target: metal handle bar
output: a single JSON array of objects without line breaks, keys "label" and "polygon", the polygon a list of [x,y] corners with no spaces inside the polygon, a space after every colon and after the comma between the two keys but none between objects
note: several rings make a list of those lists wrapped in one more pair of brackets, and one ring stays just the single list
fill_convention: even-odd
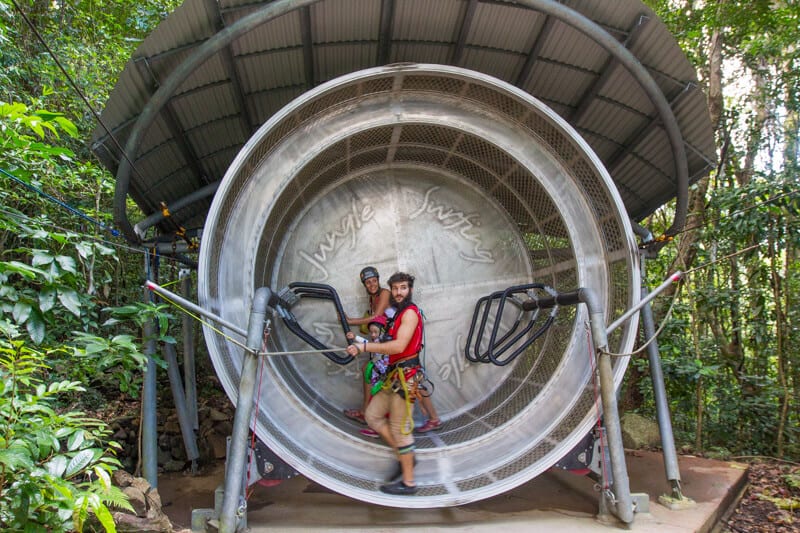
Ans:
[{"label": "metal handle bar", "polygon": [[[504,366],[510,363],[544,333],[553,323],[557,309],[554,308],[547,320],[543,324],[509,355],[503,359],[499,357],[531,331],[539,315],[539,308],[526,308],[517,302],[513,295],[518,294],[528,295],[528,291],[535,289],[544,290],[551,294],[555,293],[551,288],[539,283],[534,283],[509,287],[504,290],[495,292],[478,300],[472,319],[465,349],[465,357],[472,362],[492,363],[498,366]],[[522,313],[518,316],[510,329],[498,339],[499,328],[506,302],[509,298],[526,312],[533,310],[527,324],[520,332],[516,333],[522,321]],[[499,300],[487,349],[481,354],[479,348],[482,341],[491,305],[494,300]],[[473,337],[478,316],[481,312],[483,307],[481,320],[476,340],[473,347]]]},{"label": "metal handle bar", "polygon": [[[344,334],[350,330],[346,320],[343,308],[337,292],[334,288],[328,285],[306,282],[292,282],[287,286],[293,293],[301,299],[305,297],[332,301],[336,309],[338,318]],[[283,298],[277,309],[285,325],[298,337],[315,348],[321,350],[328,348],[325,344],[309,333],[300,325],[293,313],[289,309],[290,305]],[[322,354],[336,364],[344,365],[353,361],[354,357],[349,355],[341,356],[332,351],[327,351]],[[349,339],[347,343],[353,343]]]}]

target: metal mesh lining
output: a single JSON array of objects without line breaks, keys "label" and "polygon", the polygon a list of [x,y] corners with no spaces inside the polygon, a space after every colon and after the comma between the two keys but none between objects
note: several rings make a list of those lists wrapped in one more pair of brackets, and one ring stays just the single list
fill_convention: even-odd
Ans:
[{"label": "metal mesh lining", "polygon": [[[341,181],[356,179],[365,170],[407,165],[466,179],[500,204],[528,247],[533,282],[542,282],[564,292],[579,288],[579,265],[561,211],[535,175],[508,152],[483,137],[448,126],[410,121],[358,130],[304,157],[302,165],[275,197],[258,246],[254,286],[267,285],[278,260],[281,237],[308,204]],[[429,75],[387,73],[363,79],[305,102],[302,106],[278,114],[269,132],[252,146],[234,176],[221,210],[224,214],[233,208],[246,180],[256,172],[273,150],[282,149],[285,141],[332,113],[344,113],[370,98],[406,98],[424,93],[467,99],[477,104],[477,110],[524,127],[532,139],[548,152],[583,191],[589,210],[585,215],[595,220],[603,241],[609,288],[606,313],[610,321],[627,309],[633,288],[625,231],[618,208],[587,154],[549,117],[537,112],[521,99],[474,80],[441,74]],[[583,324],[576,324],[576,307],[561,308],[552,327],[529,348],[502,383],[470,409],[448,420],[436,436],[447,446],[461,444],[490,435],[497,428],[513,422],[517,415],[528,408],[562,366],[565,346],[583,332]],[[594,399],[590,388],[584,388],[551,434],[499,469],[456,482],[461,491],[475,490],[513,476],[547,456],[593,409]],[[296,388],[298,400],[336,419],[335,410],[306,387],[291,365],[277,360],[274,368]],[[314,467],[327,476],[367,491],[378,490],[374,481],[362,479],[323,461],[314,461]],[[259,419],[283,446],[301,458],[306,456],[280,428],[271,427],[268,417],[259,412]],[[425,486],[417,495],[434,496],[449,492],[444,485]],[[626,340],[622,328],[610,335],[610,347],[618,346]],[[427,437],[419,437],[416,444],[422,450],[440,446]],[[226,229],[224,223],[215,228],[214,244]],[[351,423],[343,418],[333,423],[349,430]],[[213,280],[217,267],[212,261],[210,275]]]}]

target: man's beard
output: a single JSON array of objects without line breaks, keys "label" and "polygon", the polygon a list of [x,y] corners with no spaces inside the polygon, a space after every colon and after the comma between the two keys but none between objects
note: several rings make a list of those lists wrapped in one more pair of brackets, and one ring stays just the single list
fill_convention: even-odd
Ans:
[{"label": "man's beard", "polygon": [[409,294],[403,298],[400,302],[393,300],[392,307],[395,308],[398,314],[407,307],[412,304],[412,294],[410,291]]}]

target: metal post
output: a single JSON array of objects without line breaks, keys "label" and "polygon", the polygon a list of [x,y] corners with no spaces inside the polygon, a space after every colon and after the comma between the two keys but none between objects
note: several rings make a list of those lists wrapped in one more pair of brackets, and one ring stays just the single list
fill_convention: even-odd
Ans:
[{"label": "metal post", "polygon": [[228,456],[225,477],[223,502],[220,517],[219,533],[232,533],[237,530],[240,514],[245,512],[246,504],[242,496],[242,481],[245,474],[247,447],[256,386],[256,379],[258,360],[257,354],[261,348],[267,308],[271,295],[270,289],[263,287],[258,289],[255,293],[248,325],[246,347],[242,364],[230,449]]},{"label": "metal post", "polygon": [[[194,430],[199,430],[196,384],[194,329],[194,322],[188,313],[184,313],[182,319],[184,378],[186,404],[190,419]],[[191,272],[187,269],[181,269],[179,276],[181,283],[182,295],[187,300],[191,299]]]},{"label": "metal post", "polygon": [[[671,486],[673,498],[683,499],[680,484],[680,475],[669,409],[657,340],[653,339],[647,347],[651,379],[653,384],[655,404],[662,445],[666,476]],[[655,324],[651,306],[648,302],[642,309],[642,322],[645,338],[650,340],[655,334]],[[642,279],[641,287],[643,298],[648,292],[645,275],[645,259],[642,255],[641,262]]]},{"label": "metal post", "polygon": [[[604,313],[593,291],[587,288],[580,288],[578,292],[579,299],[587,305],[593,341],[596,350],[599,354],[598,367],[604,421],[608,442],[608,446],[614,480],[614,501],[605,501],[607,508],[615,510],[615,514],[619,519],[628,524],[634,520],[634,513],[629,481],[625,460],[624,452],[611,359],[609,355]],[[610,496],[604,493],[601,498],[605,499]]]},{"label": "metal post", "polygon": [[[605,430],[612,470],[614,493],[605,491],[601,494],[600,514],[612,513],[628,525],[634,518],[634,498],[630,491],[630,484],[626,466],[611,358],[608,352],[608,340],[604,312],[594,292],[588,288],[581,288],[576,291],[524,302],[521,307],[525,310],[549,308],[555,305],[574,305],[579,302],[585,303],[588,310],[593,343],[596,350],[599,354],[598,363],[598,372]],[[636,494],[637,505],[644,506],[646,498]]]},{"label": "metal post", "polygon": [[144,285],[146,289],[151,290],[165,297],[178,302],[184,307],[210,319],[245,338],[247,337],[247,331],[244,329],[206,310],[198,305],[193,303],[170,291],[148,280]]},{"label": "metal post", "polygon": [[186,403],[178,365],[176,349],[174,345],[166,343],[163,346],[163,351],[167,365],[167,369],[173,397],[185,448],[188,460],[194,462],[199,458],[199,454],[193,426]]},{"label": "metal post", "polygon": [[[156,364],[153,357],[157,350],[156,334],[157,330],[153,319],[145,321],[143,325],[143,334],[145,342],[145,353],[147,360],[143,378],[142,393],[141,451],[142,475],[152,487],[157,488],[158,483],[158,467],[157,458],[158,454],[157,437],[157,401]],[[145,289],[144,294],[144,301],[148,304],[151,300],[151,294]],[[147,261],[150,261],[150,256],[145,256],[146,272],[149,272]]]}]

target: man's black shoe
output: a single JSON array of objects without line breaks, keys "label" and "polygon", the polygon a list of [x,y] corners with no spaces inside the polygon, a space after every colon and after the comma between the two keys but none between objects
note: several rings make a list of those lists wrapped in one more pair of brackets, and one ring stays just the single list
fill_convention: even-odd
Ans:
[{"label": "man's black shoe", "polygon": [[388,494],[397,495],[412,495],[416,493],[418,489],[416,485],[414,486],[409,486],[405,484],[402,480],[393,483],[380,486],[381,491]]},{"label": "man's black shoe", "polygon": [[[388,483],[393,483],[402,479],[402,466],[398,460],[398,464],[396,469],[393,473],[388,479]],[[417,462],[416,455],[413,460],[413,464],[416,468]]]}]

